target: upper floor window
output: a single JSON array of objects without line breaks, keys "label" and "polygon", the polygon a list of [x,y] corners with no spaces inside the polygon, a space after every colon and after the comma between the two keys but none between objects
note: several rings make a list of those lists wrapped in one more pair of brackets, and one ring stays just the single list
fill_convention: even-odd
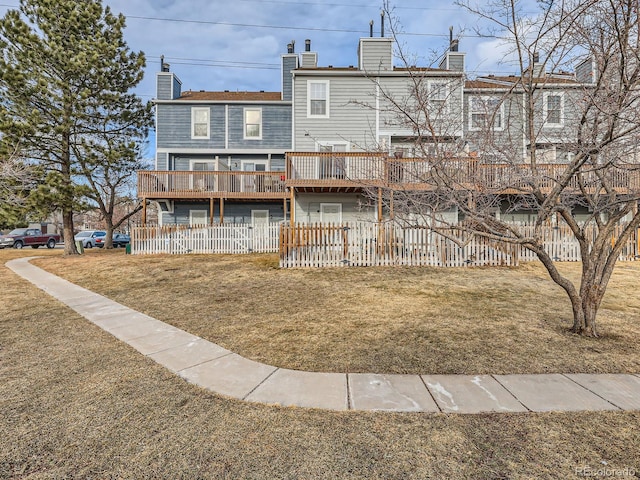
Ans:
[{"label": "upper floor window", "polygon": [[320,117],[329,118],[329,80],[323,81],[308,81],[308,117]]},{"label": "upper floor window", "polygon": [[262,109],[258,108],[244,108],[244,139],[254,139],[258,140],[262,138]]},{"label": "upper floor window", "polygon": [[446,101],[447,97],[447,83],[433,81],[429,83],[429,100],[432,102],[442,102]]},{"label": "upper floor window", "polygon": [[502,130],[504,126],[503,124],[504,120],[503,110],[504,108],[501,99],[493,97],[478,96],[470,97],[469,106],[470,125],[469,126],[470,130],[479,130],[489,128],[496,130]]},{"label": "upper floor window", "polygon": [[207,107],[193,107],[191,113],[191,122],[192,126],[191,133],[193,139],[210,139],[210,109]]},{"label": "upper floor window", "polygon": [[559,127],[563,126],[564,120],[564,98],[562,93],[544,93],[544,106],[543,110],[544,120],[544,125],[550,127]]},{"label": "upper floor window", "polygon": [[438,81],[431,81],[428,85],[428,101],[434,112],[435,113],[440,112],[444,112],[447,106],[448,87],[446,82]]}]

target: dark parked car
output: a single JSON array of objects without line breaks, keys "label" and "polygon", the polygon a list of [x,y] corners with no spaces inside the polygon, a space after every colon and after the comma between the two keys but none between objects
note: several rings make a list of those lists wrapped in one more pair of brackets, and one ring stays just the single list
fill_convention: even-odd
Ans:
[{"label": "dark parked car", "polygon": [[13,230],[7,234],[0,236],[0,249],[14,247],[12,248],[21,249],[26,246],[30,246],[34,249],[45,245],[51,249],[55,247],[58,242],[60,242],[60,236],[56,234],[43,234],[40,229],[28,228],[19,228]]},{"label": "dark parked car", "polygon": [[116,233],[112,236],[113,248],[124,247],[130,243],[130,236],[126,234]]}]

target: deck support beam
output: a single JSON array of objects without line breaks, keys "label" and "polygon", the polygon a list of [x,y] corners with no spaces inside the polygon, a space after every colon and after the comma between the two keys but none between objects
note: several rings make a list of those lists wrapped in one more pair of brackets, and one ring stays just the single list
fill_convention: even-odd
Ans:
[{"label": "deck support beam", "polygon": [[292,227],[295,223],[295,217],[294,196],[294,188],[290,188],[290,224]]},{"label": "deck support beam", "polygon": [[213,197],[210,198],[209,207],[209,226],[212,226],[214,222],[214,210],[215,202]]},{"label": "deck support beam", "polygon": [[220,224],[223,224],[224,222],[224,198],[220,198]]}]

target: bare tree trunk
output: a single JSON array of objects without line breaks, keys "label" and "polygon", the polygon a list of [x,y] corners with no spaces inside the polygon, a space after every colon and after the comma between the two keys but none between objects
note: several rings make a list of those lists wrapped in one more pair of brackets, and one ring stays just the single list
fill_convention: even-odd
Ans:
[{"label": "bare tree trunk", "polygon": [[[74,236],[73,207],[73,194],[68,192],[64,195],[62,211],[63,221],[64,245],[64,255],[78,255],[79,253],[75,244]],[[72,188],[73,183],[71,179],[71,162],[70,139],[70,134],[68,131],[63,133],[63,149],[61,167],[61,173],[65,182],[65,186]]]},{"label": "bare tree trunk", "polygon": [[112,216],[105,216],[106,230],[106,234],[104,242],[104,247],[102,248],[109,249],[113,249],[113,234],[114,228],[112,220]]},{"label": "bare tree trunk", "polygon": [[64,209],[62,214],[63,220],[64,250],[64,255],[76,255],[79,253],[76,247],[74,239],[73,211],[69,209]]}]

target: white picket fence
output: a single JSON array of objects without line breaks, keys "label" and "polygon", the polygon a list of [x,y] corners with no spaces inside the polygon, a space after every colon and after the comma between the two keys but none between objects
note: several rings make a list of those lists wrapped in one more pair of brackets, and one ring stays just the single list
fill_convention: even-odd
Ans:
[{"label": "white picket fence", "polygon": [[[280,267],[386,266],[392,265],[457,267],[464,266],[517,266],[520,261],[537,261],[537,255],[521,246],[500,242],[477,236],[460,238],[459,234],[451,231],[449,236],[457,238],[457,243],[446,236],[447,231],[441,229],[445,236],[428,228],[405,228],[392,224],[375,224],[362,223],[349,225],[331,225],[323,224],[282,226],[280,234]],[[546,250],[555,261],[581,261],[579,246],[568,227],[550,225],[535,232],[542,237]],[[623,247],[619,259],[624,260],[634,260],[638,258],[640,247],[636,230]],[[524,229],[534,229],[532,225],[520,225]]]},{"label": "white picket fence", "polygon": [[[131,232],[131,253],[136,254],[179,254],[196,253],[205,254],[280,253],[280,267],[388,266],[392,265],[457,267],[464,266],[516,266],[522,261],[536,261],[538,256],[523,247],[472,236],[456,242],[428,228],[404,228],[394,224],[359,223],[342,225],[322,224],[295,224],[272,223],[266,225],[234,224],[194,227],[184,226],[134,227]],[[549,226],[535,231],[541,236],[547,252],[555,261],[581,261],[578,244],[567,226]],[[619,259],[624,260],[636,260],[640,254],[640,241],[637,230],[623,247]],[[533,229],[533,225],[520,225],[520,229]]]},{"label": "white picket fence", "polygon": [[213,254],[269,253],[278,252],[279,228],[279,223],[271,223],[262,225],[240,224],[226,224],[210,226],[185,226],[175,225],[159,227],[133,227],[131,233],[131,254]]}]

